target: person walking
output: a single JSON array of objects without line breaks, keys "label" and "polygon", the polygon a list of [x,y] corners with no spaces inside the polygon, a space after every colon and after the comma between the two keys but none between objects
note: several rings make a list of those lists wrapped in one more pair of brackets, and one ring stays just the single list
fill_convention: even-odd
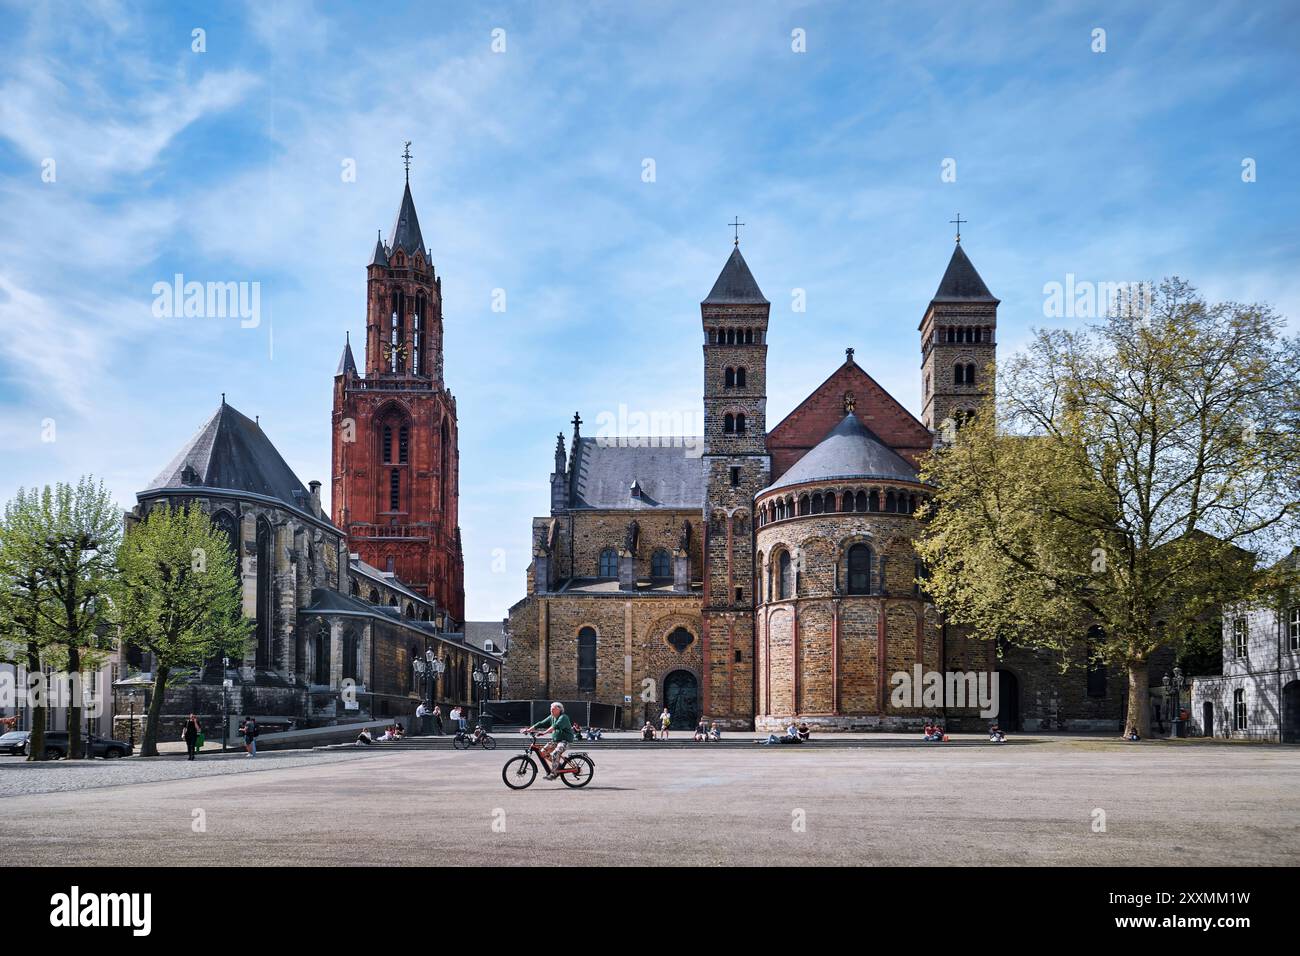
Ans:
[{"label": "person walking", "polygon": [[661,728],[660,739],[666,740],[669,739],[669,729],[671,721],[671,714],[666,705],[660,714],[660,722]]},{"label": "person walking", "polygon": [[195,760],[198,742],[202,732],[195,714],[190,713],[184,725],[182,736],[187,748],[187,759],[191,761]]},{"label": "person walking", "polygon": [[258,732],[256,721],[254,717],[247,717],[240,728],[240,732],[244,737],[247,756],[252,757],[256,757],[256,739]]}]

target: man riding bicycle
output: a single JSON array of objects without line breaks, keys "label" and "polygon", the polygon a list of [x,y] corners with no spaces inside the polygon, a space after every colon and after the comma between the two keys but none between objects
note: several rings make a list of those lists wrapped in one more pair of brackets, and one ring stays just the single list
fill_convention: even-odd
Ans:
[{"label": "man riding bicycle", "polygon": [[527,728],[521,729],[521,733],[551,729],[551,741],[540,751],[545,758],[554,757],[550,762],[551,770],[546,776],[546,780],[554,780],[563,762],[563,755],[574,738],[571,718],[565,713],[563,703],[553,702],[550,708],[550,716]]}]

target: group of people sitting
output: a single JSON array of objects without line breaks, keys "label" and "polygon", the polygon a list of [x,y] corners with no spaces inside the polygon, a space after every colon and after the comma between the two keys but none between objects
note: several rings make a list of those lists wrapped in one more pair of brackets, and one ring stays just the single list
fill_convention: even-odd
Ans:
[{"label": "group of people sitting", "polygon": [[935,723],[927,722],[924,728],[923,736],[923,740],[935,742],[947,742],[948,738],[943,729],[942,725]]},{"label": "group of people sitting", "polygon": [[693,738],[696,741],[700,741],[721,740],[721,732],[715,720],[711,723],[701,718],[695,730]]},{"label": "group of people sitting", "polygon": [[377,737],[373,736],[368,728],[362,728],[355,742],[362,745],[369,745],[377,741],[390,741],[403,739],[406,735],[405,727],[399,722],[386,728],[384,732]]},{"label": "group of people sitting", "polygon": [[989,741],[997,743],[1005,742],[1006,738],[1005,734],[996,723],[991,725],[989,732]]},{"label": "group of people sitting", "polygon": [[757,739],[753,743],[766,745],[777,744],[797,744],[810,740],[811,730],[805,721],[796,726],[792,721],[786,728],[785,733],[779,736],[774,733],[770,733],[767,738]]}]

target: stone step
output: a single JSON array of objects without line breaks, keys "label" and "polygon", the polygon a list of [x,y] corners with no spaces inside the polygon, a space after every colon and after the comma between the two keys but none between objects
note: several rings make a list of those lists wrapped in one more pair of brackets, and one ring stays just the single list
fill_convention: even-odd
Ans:
[{"label": "stone step", "polygon": [[[606,738],[599,741],[577,741],[571,749],[589,751],[621,749],[730,749],[755,747],[760,735],[755,732],[751,734],[734,733],[718,741],[698,742],[687,736],[677,739],[646,741],[633,738]],[[992,746],[986,737],[973,735],[965,738],[954,738],[942,744],[916,739],[843,737],[827,734],[796,745],[773,745],[785,749],[811,747],[822,749],[857,749]],[[376,741],[365,749],[379,751],[453,750],[452,737],[414,737],[396,741]],[[497,752],[522,751],[526,745],[524,738],[517,734],[507,735],[493,735],[497,743]],[[314,748],[320,750],[354,749],[365,745],[346,743]],[[1030,742],[1027,738],[1008,739],[1003,745]]]}]

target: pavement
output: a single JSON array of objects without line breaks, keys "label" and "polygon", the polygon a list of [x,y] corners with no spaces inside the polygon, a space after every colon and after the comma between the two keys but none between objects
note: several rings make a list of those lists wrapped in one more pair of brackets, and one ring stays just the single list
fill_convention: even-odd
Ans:
[{"label": "pavement", "polygon": [[594,780],[582,791],[541,779],[518,793],[503,786],[501,768],[522,746],[507,739],[496,752],[358,749],[272,752],[249,758],[238,755],[38,764],[0,758],[0,835],[7,863],[19,865],[430,865],[444,867],[534,864],[789,865],[1295,865],[1300,862],[1300,748],[1183,742],[1129,744],[1105,739],[1061,736],[1015,746],[663,748],[590,750],[597,766]]}]

